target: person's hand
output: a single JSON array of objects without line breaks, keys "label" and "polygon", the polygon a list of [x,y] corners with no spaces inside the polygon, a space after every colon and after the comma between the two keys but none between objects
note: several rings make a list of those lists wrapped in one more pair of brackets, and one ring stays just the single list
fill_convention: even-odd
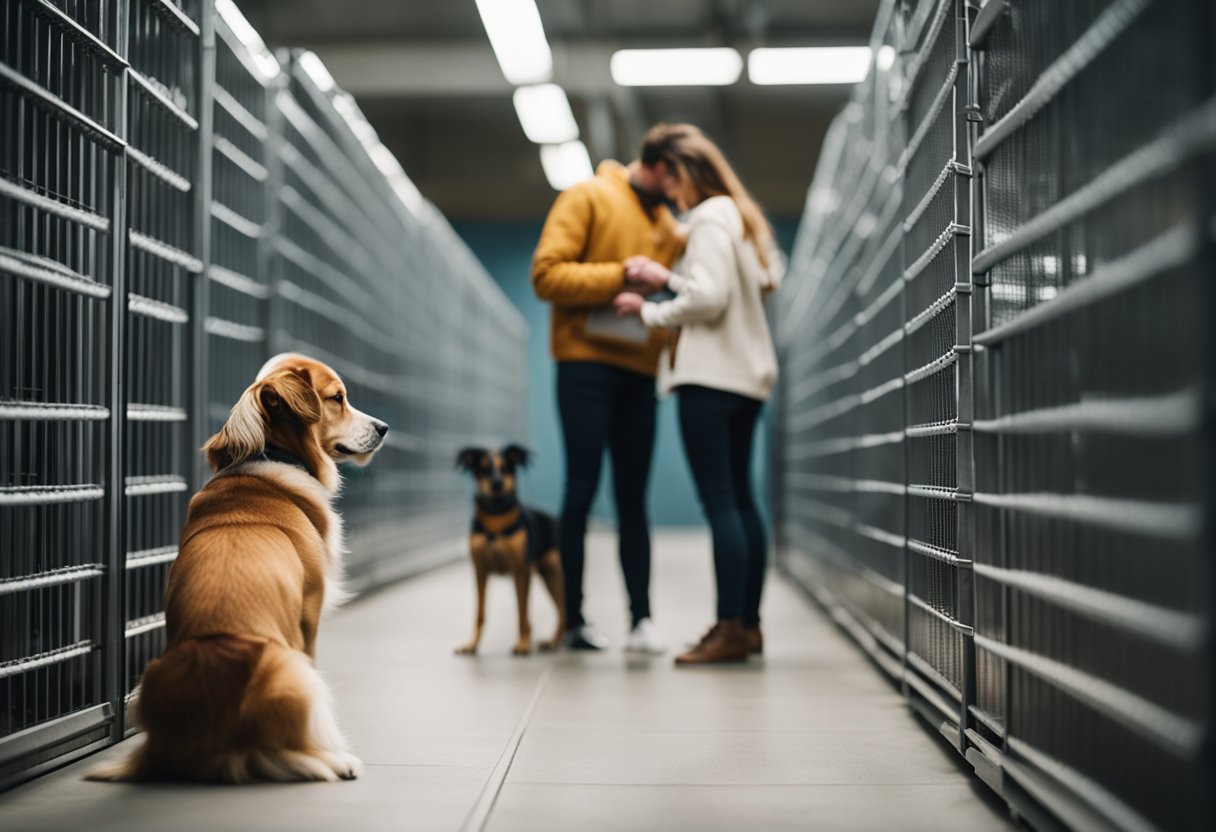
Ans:
[{"label": "person's hand", "polygon": [[642,296],[633,292],[622,292],[614,299],[613,303],[617,317],[640,316],[642,307],[645,302]]},{"label": "person's hand", "polygon": [[638,255],[629,258],[624,261],[625,273],[625,280],[631,290],[636,287],[637,293],[645,295],[664,289],[667,285],[670,277],[670,271],[659,263],[647,257]]}]

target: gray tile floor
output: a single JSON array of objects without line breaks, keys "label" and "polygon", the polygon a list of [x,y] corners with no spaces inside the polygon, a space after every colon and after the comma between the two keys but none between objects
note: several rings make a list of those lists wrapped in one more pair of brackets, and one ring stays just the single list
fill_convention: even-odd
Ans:
[{"label": "gray tile floor", "polygon": [[[909,713],[897,693],[827,619],[780,579],[770,580],[765,601],[766,657],[740,667],[675,669],[669,656],[642,659],[620,653],[512,658],[515,623],[513,590],[503,578],[491,584],[487,635],[478,658],[456,657],[451,650],[468,637],[473,613],[472,569],[464,562],[378,592],[338,613],[322,630],[319,663],[336,692],[345,729],[368,770],[352,783],[240,787],[95,784],[80,780],[88,759],[0,796],[0,830],[210,831],[241,830],[455,830],[482,820],[487,830],[883,830],[992,830],[1009,828],[1007,819],[942,744]],[[708,541],[703,534],[668,532],[656,536],[653,599],[657,625],[674,649],[697,637],[713,616]],[[612,536],[597,533],[590,541],[587,612],[600,631],[620,642],[627,622]],[[534,633],[547,634],[556,619],[538,581],[531,596]]]}]

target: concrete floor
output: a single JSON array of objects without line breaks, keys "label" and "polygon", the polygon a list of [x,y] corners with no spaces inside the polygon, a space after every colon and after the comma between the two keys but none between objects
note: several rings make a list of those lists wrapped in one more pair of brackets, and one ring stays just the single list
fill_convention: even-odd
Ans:
[{"label": "concrete floor", "polygon": [[[766,656],[743,667],[674,669],[670,657],[640,658],[613,651],[514,658],[515,618],[513,590],[504,578],[491,583],[487,632],[478,658],[456,657],[451,650],[469,636],[473,613],[472,568],[463,562],[391,587],[351,605],[323,625],[318,661],[334,689],[345,730],[367,769],[357,782],[239,787],[99,784],[81,781],[82,771],[99,759],[126,752],[122,745],[0,796],[0,828],[7,830],[112,830],[124,832],[259,830],[528,830],[880,830],[992,830],[1009,828],[1009,821],[947,748],[911,715],[895,690],[827,619],[780,579],[770,580],[765,601]],[[698,636],[711,619],[713,598],[707,538],[703,534],[663,533],[656,537],[653,600],[658,628],[674,648]],[[621,642],[627,622],[612,535],[595,534],[589,544],[587,613],[599,631]],[[538,580],[532,590],[534,634],[548,634],[556,619]]]}]

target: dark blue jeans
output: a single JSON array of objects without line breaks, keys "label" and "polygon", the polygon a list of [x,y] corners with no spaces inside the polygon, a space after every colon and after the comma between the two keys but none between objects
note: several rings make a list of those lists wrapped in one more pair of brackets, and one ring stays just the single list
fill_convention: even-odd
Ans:
[{"label": "dark blue jeans", "polygon": [[564,574],[568,629],[582,626],[583,579],[587,518],[599,484],[605,448],[609,451],[618,521],[619,556],[629,599],[633,625],[650,615],[649,596],[651,553],[646,504],[646,492],[654,441],[657,403],[654,378],[595,362],[560,362],[557,367],[557,399],[565,446],[566,468],[560,527],[560,545]]},{"label": "dark blue jeans", "polygon": [[678,388],[679,420],[686,454],[704,512],[710,526],[718,596],[717,614],[720,619],[742,618],[746,627],[759,625],[759,608],[766,568],[766,546],[764,529],[753,495],[750,480],[750,466],[755,426],[763,402],[736,394],[687,384]]}]

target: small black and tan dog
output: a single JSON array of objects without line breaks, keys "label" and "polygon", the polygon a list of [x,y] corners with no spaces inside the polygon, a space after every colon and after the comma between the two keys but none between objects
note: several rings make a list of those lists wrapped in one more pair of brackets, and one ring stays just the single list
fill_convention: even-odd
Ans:
[{"label": "small black and tan dog", "polygon": [[491,574],[509,574],[514,581],[518,605],[519,637],[512,651],[516,656],[531,653],[531,628],[528,612],[528,600],[533,568],[541,576],[557,608],[558,624],[553,638],[539,643],[541,651],[553,650],[560,644],[565,630],[564,586],[558,543],[558,525],[555,517],[521,504],[516,493],[516,470],[529,464],[530,451],[514,443],[494,452],[481,448],[465,448],[457,455],[456,466],[473,475],[477,486],[474,515],[469,537],[469,546],[477,583],[477,611],[474,635],[469,642],[457,648],[457,654],[475,654],[483,632],[487,578]]}]

